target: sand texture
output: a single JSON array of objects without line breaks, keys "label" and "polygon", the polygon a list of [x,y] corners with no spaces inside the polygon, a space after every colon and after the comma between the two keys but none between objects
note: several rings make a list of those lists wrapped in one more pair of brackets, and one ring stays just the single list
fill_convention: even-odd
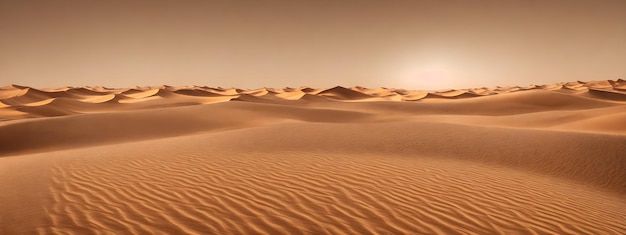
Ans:
[{"label": "sand texture", "polygon": [[387,88],[337,87],[326,89],[303,87],[244,89],[197,86],[168,86],[124,88],[80,87],[41,89],[18,85],[0,86],[0,234],[626,234],[626,80],[609,80],[541,85],[434,91],[419,91]]}]

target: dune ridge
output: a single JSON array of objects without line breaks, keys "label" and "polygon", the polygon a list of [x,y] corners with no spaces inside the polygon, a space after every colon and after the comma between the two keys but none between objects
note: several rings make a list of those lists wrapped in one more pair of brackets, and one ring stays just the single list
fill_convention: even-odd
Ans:
[{"label": "dune ridge", "polygon": [[[0,113],[0,120],[22,119],[28,117],[40,117],[79,114],[83,112],[93,112],[100,109],[96,104],[105,102],[126,105],[115,110],[128,110],[158,108],[162,109],[163,105],[152,105],[153,101],[163,98],[167,100],[165,105],[169,107],[225,102],[232,100],[258,102],[283,102],[281,100],[297,102],[303,100],[313,101],[360,102],[385,101],[412,101],[416,102],[443,101],[454,99],[476,98],[503,94],[525,92],[532,90],[539,90],[552,91],[566,94],[589,97],[596,99],[620,102],[626,101],[626,83],[623,79],[614,80],[583,82],[578,81],[546,85],[521,86],[434,91],[410,91],[402,89],[382,88],[367,88],[358,86],[349,88],[339,86],[328,89],[316,89],[307,87],[293,88],[262,88],[256,89],[218,88],[195,86],[183,86],[177,87],[164,85],[160,86],[128,88],[81,87],[66,87],[54,89],[39,89],[18,85],[11,85],[0,88],[0,101],[2,105]],[[70,102],[54,101],[57,99],[66,99],[78,101],[74,103],[73,112],[59,112],[47,107],[29,108],[24,107],[39,107],[53,102],[66,104]],[[9,110],[24,113],[23,115],[2,115],[2,113],[10,114]],[[326,99],[312,98],[315,96],[322,97]],[[106,112],[106,108],[101,111]]]},{"label": "dune ridge", "polygon": [[344,87],[321,88],[299,87],[243,89],[201,86],[141,86],[126,88],[109,88],[100,86],[41,89],[18,85],[0,86],[0,212],[0,234],[394,234],[626,234],[626,104],[626,80],[578,81],[541,85],[425,91],[388,88]]}]

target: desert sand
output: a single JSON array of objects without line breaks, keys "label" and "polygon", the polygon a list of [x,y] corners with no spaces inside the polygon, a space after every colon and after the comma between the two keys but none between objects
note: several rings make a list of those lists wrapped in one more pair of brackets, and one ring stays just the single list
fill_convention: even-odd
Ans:
[{"label": "desert sand", "polygon": [[388,88],[338,87],[323,89],[306,87],[245,89],[196,86],[160,86],[127,88],[75,87],[44,89],[15,85],[0,87],[0,234],[626,234],[626,80],[606,80],[587,82],[565,82],[560,84],[433,91],[420,91]]}]

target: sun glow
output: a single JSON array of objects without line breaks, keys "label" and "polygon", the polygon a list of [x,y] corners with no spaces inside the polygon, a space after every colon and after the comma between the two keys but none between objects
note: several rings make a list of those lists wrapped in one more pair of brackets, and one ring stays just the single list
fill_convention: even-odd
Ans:
[{"label": "sun glow", "polygon": [[396,77],[404,87],[422,90],[426,90],[445,89],[452,85],[451,79],[453,75],[450,64],[442,60],[420,61],[412,60],[414,61],[409,60],[404,62],[402,67],[397,70]]}]

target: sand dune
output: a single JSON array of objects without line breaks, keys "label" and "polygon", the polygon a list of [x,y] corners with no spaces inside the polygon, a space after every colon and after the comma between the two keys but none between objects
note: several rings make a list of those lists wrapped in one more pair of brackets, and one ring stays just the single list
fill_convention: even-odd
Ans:
[{"label": "sand dune", "polygon": [[267,89],[263,88],[258,88],[260,89],[255,89],[243,91],[242,90],[241,94],[249,94],[255,96],[260,96],[268,94],[270,92]]},{"label": "sand dune", "polygon": [[83,102],[94,103],[96,103],[113,102],[114,101],[119,100],[119,96],[115,94],[106,94],[102,95],[98,95],[88,96],[80,100]]},{"label": "sand dune", "polygon": [[620,79],[616,80],[618,81],[609,81],[613,87],[614,89],[619,90],[626,90],[626,80]]},{"label": "sand dune", "polygon": [[140,99],[141,98],[145,98],[158,95],[156,94],[162,90],[160,89],[156,88],[154,89],[144,90],[134,89],[130,89],[121,93],[123,95],[130,98]]},{"label": "sand dune", "polygon": [[286,91],[282,93],[276,94],[275,96],[285,99],[290,100],[298,100],[307,93],[305,93],[299,90],[294,90],[296,91]]},{"label": "sand dune", "polygon": [[598,89],[590,88],[588,94],[589,95],[593,97],[604,99],[620,101],[626,101],[624,97],[626,94],[626,92],[608,89]]},{"label": "sand dune", "polygon": [[394,234],[626,234],[626,226],[626,93],[624,80],[613,80],[536,85],[433,91],[416,91],[390,88],[338,87],[327,89],[303,87],[244,89],[196,86],[157,86],[126,88],[82,87],[42,89],[10,84],[0,90],[0,234]]},{"label": "sand dune", "polygon": [[467,91],[461,90],[451,90],[453,91],[434,92],[430,93],[425,97],[423,98],[428,99],[428,98],[435,99],[441,98],[452,99],[459,99],[477,97],[481,96],[482,95],[475,94]]},{"label": "sand dune", "polygon": [[371,96],[360,92],[343,87],[339,86],[318,92],[317,95],[328,97],[335,99],[344,100],[355,100],[362,99],[371,98]]},{"label": "sand dune", "polygon": [[[447,101],[451,99],[465,99],[512,93],[529,92],[533,90],[544,90],[608,101],[626,101],[624,87],[625,81],[620,79],[615,81],[575,82],[570,82],[558,84],[521,87],[478,88],[463,90],[431,91],[433,92],[398,90],[400,89],[355,87],[347,88],[338,86],[330,89],[316,89],[307,87],[278,89],[266,88],[247,90],[232,88],[217,88],[193,86],[179,87],[168,86],[146,87],[139,87],[127,89],[117,89],[100,87],[64,88],[42,90],[18,85],[5,86],[0,89],[0,101],[3,105],[3,109],[8,110],[26,112],[28,117],[62,116],[64,112],[53,112],[49,115],[38,109],[25,109],[20,107],[29,106],[41,106],[52,102],[58,99],[74,99],[82,103],[75,102],[77,108],[70,108],[73,112],[66,112],[67,115],[93,111],[100,108],[96,104],[108,102],[126,104],[122,109],[126,110],[152,108],[162,108],[159,101],[168,107],[175,106],[199,105],[234,100],[240,101],[269,102],[298,101],[303,100],[325,102],[332,100],[346,102],[403,101]],[[17,118],[16,116],[0,116],[4,120]],[[91,103],[93,107],[86,108],[83,103]],[[520,98],[522,103],[529,100]],[[322,99],[313,98],[314,96],[323,97]],[[534,97],[526,93],[525,97]]]}]

